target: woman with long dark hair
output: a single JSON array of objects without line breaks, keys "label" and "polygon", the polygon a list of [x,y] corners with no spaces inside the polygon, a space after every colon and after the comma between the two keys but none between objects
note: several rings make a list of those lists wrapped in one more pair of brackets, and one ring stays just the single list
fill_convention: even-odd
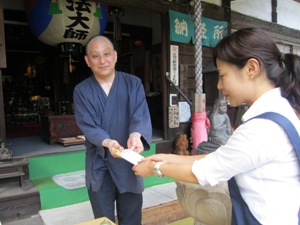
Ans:
[{"label": "woman with long dark hair", "polygon": [[[233,211],[232,224],[249,224],[280,225],[284,224],[299,225],[300,191],[300,168],[296,150],[299,146],[293,145],[283,127],[274,121],[255,117],[267,112],[278,113],[288,119],[294,126],[296,130],[292,132],[299,144],[300,122],[299,118],[300,108],[300,57],[293,54],[285,54],[280,51],[273,40],[261,29],[247,28],[235,32],[221,40],[214,50],[213,59],[218,70],[219,76],[218,88],[227,99],[233,107],[246,104],[250,107],[242,117],[244,123],[239,126],[224,145],[219,147],[216,151],[206,155],[184,156],[169,154],[159,154],[148,157],[133,168],[136,174],[147,177],[154,172],[163,175],[185,182],[198,183],[202,185],[215,185],[223,181],[228,181],[233,205]],[[234,188],[238,189],[245,208],[238,212],[239,207],[235,208]],[[246,211],[248,214],[239,221],[239,217]]]}]

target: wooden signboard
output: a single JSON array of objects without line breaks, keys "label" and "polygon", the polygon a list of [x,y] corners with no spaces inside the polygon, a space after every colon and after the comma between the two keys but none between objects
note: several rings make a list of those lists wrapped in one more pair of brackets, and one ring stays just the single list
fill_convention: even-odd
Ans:
[{"label": "wooden signboard", "polygon": [[169,106],[168,111],[169,109],[169,128],[178,128],[180,124],[179,121],[179,106]]}]

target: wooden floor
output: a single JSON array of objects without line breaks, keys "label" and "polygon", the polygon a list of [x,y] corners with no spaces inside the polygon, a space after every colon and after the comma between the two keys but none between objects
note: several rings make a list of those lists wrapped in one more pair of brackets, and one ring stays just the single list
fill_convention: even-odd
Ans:
[{"label": "wooden floor", "polygon": [[[143,210],[143,219],[142,224],[145,225],[165,225],[188,217],[188,216],[181,207],[177,201],[172,201],[174,202],[171,202],[149,208]],[[30,218],[23,219],[9,222],[5,222],[1,224],[3,225],[44,225],[44,223],[40,216],[37,215]]]},{"label": "wooden floor", "polygon": [[[43,221],[39,215],[40,205],[40,201],[38,192],[27,179],[25,183],[25,189],[20,187],[17,181],[12,180],[9,182],[5,182],[5,185],[1,185],[0,190],[0,220],[3,225],[44,225]],[[173,200],[173,201],[158,205],[149,207],[143,209],[143,218],[142,225],[164,225],[189,217],[179,204],[177,200]],[[3,180],[2,182],[0,184],[3,184]]]},{"label": "wooden floor", "polygon": [[[17,178],[10,178],[8,179],[0,179],[0,224],[5,225],[44,225],[43,221],[39,215],[39,212],[41,208],[39,192],[31,183],[27,178],[24,182],[22,189]],[[142,225],[164,225],[189,217],[179,204],[177,200],[171,200],[170,202],[162,203],[148,207],[143,209],[143,218]]]}]

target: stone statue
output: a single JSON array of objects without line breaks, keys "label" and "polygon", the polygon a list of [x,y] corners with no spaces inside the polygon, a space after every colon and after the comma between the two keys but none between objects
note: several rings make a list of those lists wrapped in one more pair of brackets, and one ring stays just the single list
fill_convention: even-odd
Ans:
[{"label": "stone statue", "polygon": [[217,98],[214,105],[213,110],[209,115],[210,125],[210,129],[208,135],[208,141],[206,142],[202,142],[197,146],[196,151],[197,154],[206,154],[216,150],[219,146],[225,144],[228,139],[232,133],[232,129],[229,117],[227,114],[227,102],[225,98],[221,97],[222,98]]},{"label": "stone statue", "polygon": [[0,161],[5,161],[10,160],[12,159],[12,155],[10,149],[9,149],[6,147],[4,142],[1,143],[0,152]]}]

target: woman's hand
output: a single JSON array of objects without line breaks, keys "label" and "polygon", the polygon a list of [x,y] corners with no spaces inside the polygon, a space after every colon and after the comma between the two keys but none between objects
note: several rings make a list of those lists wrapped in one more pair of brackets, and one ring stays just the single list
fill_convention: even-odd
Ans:
[{"label": "woman's hand", "polygon": [[135,175],[138,175],[144,177],[149,177],[153,174],[154,170],[154,165],[155,167],[156,162],[148,159],[146,157],[146,161],[145,159],[142,161],[137,164],[139,165],[135,165],[132,169],[134,171]]},{"label": "woman's hand", "polygon": [[154,154],[156,155],[149,156],[147,157],[142,159],[138,164],[139,165],[135,165],[132,169],[135,173],[137,175],[145,177],[148,177],[152,175],[154,171],[155,164],[158,162],[167,162],[167,159],[169,154]]}]

